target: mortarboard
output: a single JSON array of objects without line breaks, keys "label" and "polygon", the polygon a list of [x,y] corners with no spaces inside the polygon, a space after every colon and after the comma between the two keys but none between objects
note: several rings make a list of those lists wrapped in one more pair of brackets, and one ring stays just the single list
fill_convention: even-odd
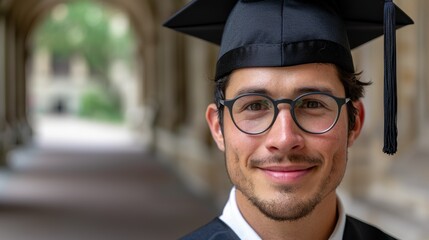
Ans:
[{"label": "mortarboard", "polygon": [[281,66],[290,66],[308,63],[332,63],[349,72],[354,72],[354,68],[351,50],[373,39],[385,34],[385,126],[385,144],[383,151],[389,154],[395,154],[397,147],[397,139],[396,114],[397,110],[396,89],[396,54],[395,29],[414,23],[407,15],[390,0],[193,0],[165,22],[164,26],[208,41],[220,45],[220,51],[216,68],[216,80],[237,69],[246,67]]}]

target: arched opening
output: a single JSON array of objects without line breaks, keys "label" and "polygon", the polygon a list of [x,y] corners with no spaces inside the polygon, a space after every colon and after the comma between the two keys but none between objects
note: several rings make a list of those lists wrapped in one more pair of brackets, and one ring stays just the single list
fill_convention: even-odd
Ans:
[{"label": "arched opening", "polygon": [[102,145],[119,146],[133,143],[132,130],[138,127],[139,121],[137,112],[141,108],[139,99],[141,94],[141,75],[139,61],[137,40],[127,15],[122,11],[102,2],[80,0],[60,3],[52,8],[30,33],[27,38],[28,46],[30,46],[26,69],[28,104],[28,112],[35,134],[36,143],[45,144],[59,144],[65,146],[79,145],[83,146]]}]

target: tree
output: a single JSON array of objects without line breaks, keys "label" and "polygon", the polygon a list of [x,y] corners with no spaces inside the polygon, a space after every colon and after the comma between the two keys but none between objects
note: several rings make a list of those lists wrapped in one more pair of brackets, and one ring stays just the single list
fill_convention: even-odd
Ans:
[{"label": "tree", "polygon": [[67,58],[75,54],[79,54],[85,58],[92,73],[101,77],[102,79],[107,80],[107,74],[109,67],[109,62],[113,59],[121,58],[128,61],[132,58],[134,42],[133,37],[126,24],[122,24],[122,30],[118,30],[118,24],[115,24],[115,16],[119,16],[116,12],[92,1],[79,0],[70,2],[66,4],[61,4],[54,8],[51,14],[41,24],[35,33],[34,39],[37,48],[45,48],[54,55],[60,58]]}]

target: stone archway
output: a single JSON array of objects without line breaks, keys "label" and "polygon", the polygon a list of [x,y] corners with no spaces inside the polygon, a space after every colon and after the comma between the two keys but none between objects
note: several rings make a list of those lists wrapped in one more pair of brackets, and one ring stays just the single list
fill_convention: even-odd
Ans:
[{"label": "stone archway", "polygon": [[[31,32],[53,7],[69,0],[16,0],[12,1],[0,0],[0,40],[1,48],[7,49],[7,52],[2,52],[0,61],[1,65],[0,85],[3,92],[4,101],[0,102],[0,148],[0,152],[4,153],[13,148],[18,144],[23,143],[31,139],[31,128],[27,116],[27,108],[28,100],[26,94],[26,82],[25,67],[31,47],[28,38]],[[159,30],[161,23],[172,11],[172,3],[161,3],[150,0],[145,1],[135,0],[100,0],[100,2],[108,4],[125,12],[129,17],[137,41],[136,64],[141,66],[138,79],[139,85],[138,101],[141,107],[137,113],[140,119],[140,126],[137,130],[138,135],[145,136],[145,142],[151,145],[154,141],[154,128],[155,110],[159,104],[157,102],[157,90],[159,86],[159,72],[164,71],[156,65],[163,62],[157,53],[159,41]]]}]

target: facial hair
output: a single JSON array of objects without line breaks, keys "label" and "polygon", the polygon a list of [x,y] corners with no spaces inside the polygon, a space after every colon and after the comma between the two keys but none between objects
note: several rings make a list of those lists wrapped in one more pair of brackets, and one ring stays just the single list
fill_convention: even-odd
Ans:
[{"label": "facial hair", "polygon": [[[341,181],[342,177],[338,180],[333,189],[326,189],[329,184],[332,180],[331,176],[335,175],[336,169],[334,165],[329,175],[321,182],[319,189],[308,198],[301,198],[294,194],[298,190],[297,187],[291,186],[287,186],[277,187],[277,193],[275,198],[267,200],[262,198],[256,194],[253,182],[241,173],[235,173],[241,175],[241,178],[237,176],[241,181],[234,184],[238,191],[242,192],[255,207],[267,217],[276,221],[296,221],[309,215],[322,200],[327,193],[335,189]],[[305,163],[311,165],[321,166],[323,162],[320,158],[301,155],[291,155],[286,159],[293,163]],[[249,160],[249,165],[252,167],[256,167],[272,163],[278,163],[283,160],[280,158],[271,158],[267,159],[253,159]],[[235,161],[238,161],[238,156],[234,156],[236,157]]]}]

